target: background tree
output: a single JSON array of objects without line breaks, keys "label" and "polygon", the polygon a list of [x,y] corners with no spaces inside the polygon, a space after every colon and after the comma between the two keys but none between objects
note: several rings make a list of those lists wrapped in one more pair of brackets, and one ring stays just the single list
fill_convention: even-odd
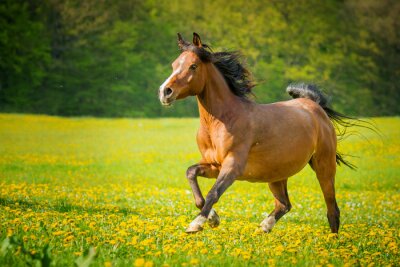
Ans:
[{"label": "background tree", "polygon": [[189,40],[193,31],[199,32],[203,40],[211,45],[214,50],[241,50],[259,84],[254,90],[257,102],[270,102],[289,99],[284,90],[289,83],[296,82],[316,83],[332,96],[334,107],[345,113],[362,116],[399,114],[400,87],[396,80],[400,73],[399,22],[400,2],[392,0],[373,1],[301,0],[296,1],[258,0],[239,1],[223,0],[190,2],[181,0],[159,1],[150,0],[110,1],[47,0],[43,1],[4,0],[0,4],[0,110],[4,112],[29,112],[61,115],[126,116],[132,117],[183,116],[196,116],[197,110],[195,98],[189,98],[176,104],[172,109],[161,108],[156,95],[158,87],[171,72],[170,64],[179,54],[176,44],[176,33],[181,32]]},{"label": "background tree", "polygon": [[46,74],[46,68],[51,59],[50,50],[50,44],[46,30],[46,26],[41,19],[42,12],[42,8],[33,2],[23,1],[4,0],[0,4],[0,110],[6,111],[23,112],[33,112],[34,98],[36,91],[41,85]]}]

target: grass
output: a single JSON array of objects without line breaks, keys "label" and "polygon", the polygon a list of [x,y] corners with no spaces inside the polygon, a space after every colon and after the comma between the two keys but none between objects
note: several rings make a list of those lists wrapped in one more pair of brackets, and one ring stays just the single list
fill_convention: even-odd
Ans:
[{"label": "grass", "polygon": [[[358,166],[357,172],[339,166],[336,180],[338,203],[341,210],[341,230],[338,236],[330,234],[323,197],[314,174],[308,167],[289,180],[289,194],[293,206],[292,211],[282,218],[270,234],[259,232],[258,225],[273,208],[273,199],[267,185],[236,182],[222,197],[216,208],[221,218],[221,225],[215,229],[205,228],[203,232],[193,235],[186,235],[183,230],[197,214],[190,189],[184,175],[187,167],[197,162],[199,155],[195,141],[198,119],[124,119],[61,118],[45,116],[13,115],[0,114],[0,265],[23,266],[27,264],[95,266],[247,266],[285,266],[292,265],[309,266],[398,265],[400,238],[400,118],[377,118],[373,120],[381,132],[381,137],[373,132],[361,129],[362,136],[353,136],[343,141],[340,146],[342,152],[356,156],[349,159]],[[212,186],[213,180],[200,179],[201,187],[206,191]]]}]

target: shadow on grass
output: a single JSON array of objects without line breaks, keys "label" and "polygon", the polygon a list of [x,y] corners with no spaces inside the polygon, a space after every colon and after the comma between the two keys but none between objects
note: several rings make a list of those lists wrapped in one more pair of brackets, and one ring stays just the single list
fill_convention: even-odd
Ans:
[{"label": "shadow on grass", "polygon": [[39,212],[52,211],[63,213],[74,211],[76,212],[99,213],[105,213],[103,214],[112,213],[120,213],[126,215],[130,214],[136,215],[140,214],[132,208],[120,207],[116,206],[110,207],[84,207],[77,205],[72,204],[65,199],[59,199],[58,203],[54,205],[49,205],[48,203],[36,201],[28,201],[20,199],[12,199],[0,197],[0,206],[17,206],[24,210],[32,209],[31,210]]}]

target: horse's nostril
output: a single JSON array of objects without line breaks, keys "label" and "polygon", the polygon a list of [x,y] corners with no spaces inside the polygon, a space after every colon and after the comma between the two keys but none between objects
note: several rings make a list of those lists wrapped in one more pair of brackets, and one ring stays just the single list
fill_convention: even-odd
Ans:
[{"label": "horse's nostril", "polygon": [[168,97],[172,95],[173,91],[171,88],[166,88],[165,91],[165,96]]}]

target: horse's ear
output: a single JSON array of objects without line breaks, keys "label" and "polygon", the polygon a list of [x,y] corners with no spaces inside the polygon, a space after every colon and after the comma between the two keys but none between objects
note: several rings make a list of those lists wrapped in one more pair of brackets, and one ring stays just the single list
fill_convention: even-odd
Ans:
[{"label": "horse's ear", "polygon": [[193,44],[198,47],[202,47],[202,43],[200,37],[197,33],[193,32]]},{"label": "horse's ear", "polygon": [[178,45],[180,49],[180,50],[184,50],[184,47],[189,45],[189,43],[185,41],[182,37],[180,33],[177,33],[178,39]]}]

